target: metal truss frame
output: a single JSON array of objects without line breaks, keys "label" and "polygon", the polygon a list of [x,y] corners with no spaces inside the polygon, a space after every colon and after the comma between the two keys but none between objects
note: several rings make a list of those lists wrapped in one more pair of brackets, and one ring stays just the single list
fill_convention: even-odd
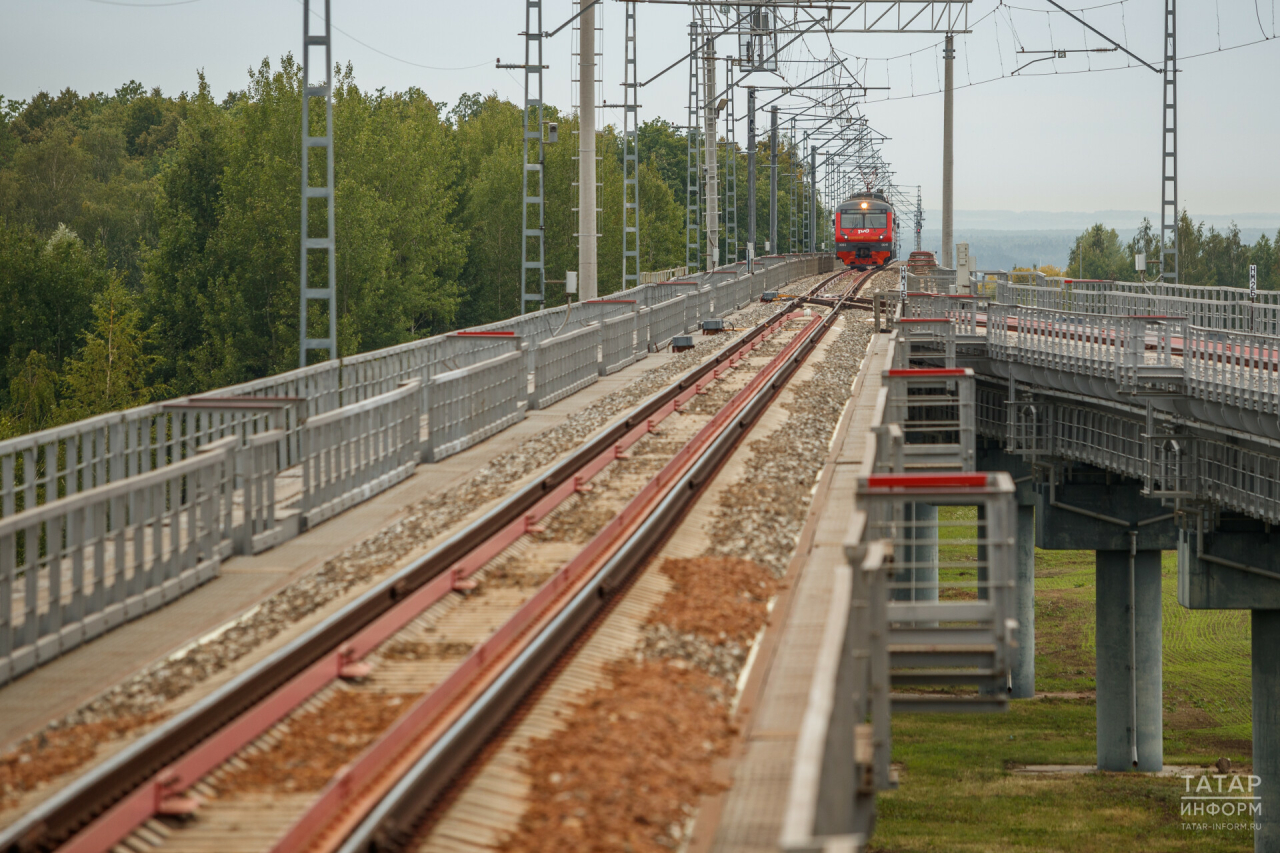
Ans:
[{"label": "metal truss frame", "polygon": [[[338,357],[336,322],[337,302],[336,281],[333,129],[332,76],[332,57],[330,0],[324,0],[323,34],[311,34],[311,0],[303,0],[304,11],[303,34],[301,139],[302,153],[301,177],[300,294],[299,362],[301,367],[307,367],[309,350],[325,350],[330,361]],[[309,305],[311,301],[327,303],[328,315],[327,338],[309,338]],[[312,287],[309,283],[309,263],[312,251],[324,252],[327,266],[327,287]],[[326,220],[326,237],[310,237],[310,203],[313,198],[323,200]],[[326,161],[324,185],[311,186],[310,153],[315,148],[324,149]],[[325,102],[325,133],[320,136],[312,136],[310,104],[312,98],[323,97]],[[324,80],[322,85],[310,85],[310,51],[311,47],[324,47]]]},{"label": "metal truss frame", "polygon": [[543,61],[542,0],[525,0],[525,33],[522,180],[521,191],[522,201],[521,272],[520,281],[521,313],[525,313],[532,302],[536,311],[546,302],[545,239],[545,190],[543,124],[544,111],[543,92]]},{"label": "metal truss frame", "polygon": [[629,0],[625,3],[624,90],[623,142],[623,289],[638,285],[639,275],[640,214],[638,139],[637,41],[635,1]]}]

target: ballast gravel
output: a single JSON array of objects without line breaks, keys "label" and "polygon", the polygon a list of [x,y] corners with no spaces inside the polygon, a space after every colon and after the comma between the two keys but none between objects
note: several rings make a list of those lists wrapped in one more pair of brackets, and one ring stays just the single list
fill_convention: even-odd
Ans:
[{"label": "ballast gravel", "polygon": [[[701,797],[720,789],[710,771],[735,733],[731,711],[736,685],[757,633],[767,618],[767,603],[786,571],[812,499],[812,491],[872,333],[870,325],[852,312],[838,335],[827,346],[810,379],[793,384],[786,407],[789,416],[778,429],[748,445],[753,455],[739,480],[723,491],[708,537],[713,544],[703,556],[689,560],[666,560],[661,568],[674,584],[645,625],[633,660],[615,662],[610,685],[587,693],[569,712],[565,727],[551,737],[531,743],[526,755],[531,782],[529,807],[505,849],[583,851],[610,850],[653,851],[681,849]],[[891,272],[874,275],[863,293],[893,289],[897,276]],[[672,732],[683,737],[679,745],[670,742]]]}]

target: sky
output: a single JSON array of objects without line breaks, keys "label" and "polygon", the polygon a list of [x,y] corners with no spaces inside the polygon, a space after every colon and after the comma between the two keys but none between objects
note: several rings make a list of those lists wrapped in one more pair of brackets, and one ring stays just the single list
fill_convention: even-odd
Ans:
[{"label": "sky", "polygon": [[[1014,77],[1009,73],[1036,54],[1016,55],[1015,50],[1099,48],[1107,44],[1040,0],[973,0],[969,14],[970,34],[956,37],[955,205],[957,209],[1054,212],[1116,210],[1160,212],[1161,77],[1121,52],[1082,54],[1037,63]],[[111,91],[132,79],[170,94],[194,90],[201,69],[218,95],[245,85],[249,68],[300,49],[302,0],[0,0],[0,95],[22,100],[41,90]],[[1280,164],[1274,152],[1280,121],[1275,105],[1280,72],[1276,0],[1181,0],[1179,10],[1180,202],[1196,216],[1272,213],[1280,226]],[[335,61],[352,63],[362,88],[400,90],[417,85],[437,100],[453,103],[463,92],[495,93],[518,103],[522,96],[520,72],[496,69],[494,61],[522,62],[523,0],[417,0],[331,0]],[[942,113],[940,35],[840,34],[795,45],[785,55],[790,73],[807,75],[809,57],[841,56],[866,86],[889,86],[869,93],[861,112],[887,139],[882,150],[902,185],[921,185],[925,208],[940,207]],[[1164,0],[1068,0],[1065,5],[1154,65],[1160,66]],[[638,63],[641,80],[648,80],[688,50],[688,7],[641,3],[638,8]],[[657,117],[684,123],[687,81],[684,63],[640,89],[641,120]],[[605,0],[601,17],[605,102],[620,103],[624,15],[621,2]],[[546,43],[546,100],[568,110],[570,102],[570,28]],[[571,15],[571,0],[545,0],[543,30],[553,30]],[[737,135],[745,139],[744,97],[738,98]],[[621,123],[620,109],[604,109],[600,123]],[[722,55],[736,50],[728,35],[716,45]]]}]

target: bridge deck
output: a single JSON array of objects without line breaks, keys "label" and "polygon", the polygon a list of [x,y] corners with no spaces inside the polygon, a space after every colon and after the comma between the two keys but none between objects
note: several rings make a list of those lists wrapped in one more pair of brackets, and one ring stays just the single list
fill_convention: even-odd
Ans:
[{"label": "bridge deck", "polygon": [[[116,684],[214,630],[298,578],[320,567],[326,560],[396,522],[406,508],[427,497],[455,487],[487,463],[661,365],[674,356],[668,351],[649,356],[544,409],[529,411],[524,420],[477,445],[437,463],[419,466],[407,480],[274,548],[254,556],[236,556],[223,563],[219,577],[178,600],[78,648],[0,688],[0,749],[33,733]],[[363,590],[356,588],[291,626],[234,665],[183,697],[183,703],[193,701],[236,671],[279,646]]]},{"label": "bridge deck", "polygon": [[795,558],[791,564],[789,600],[779,601],[742,699],[744,736],[731,768],[732,787],[698,820],[691,851],[777,851],[786,806],[796,744],[809,695],[818,648],[828,618],[834,567],[844,561],[843,546],[854,502],[855,479],[862,471],[871,421],[881,383],[881,370],[887,367],[887,336],[874,335],[836,433]]}]

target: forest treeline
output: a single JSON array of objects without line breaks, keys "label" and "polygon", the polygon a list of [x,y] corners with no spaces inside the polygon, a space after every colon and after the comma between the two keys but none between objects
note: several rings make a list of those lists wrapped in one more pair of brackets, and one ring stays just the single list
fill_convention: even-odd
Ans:
[{"label": "forest treeline", "polygon": [[[217,100],[201,74],[194,92],[168,96],[133,81],[110,93],[40,92],[28,100],[0,99],[0,438],[154,400],[199,392],[291,369],[298,364],[301,69],[290,55],[274,66],[264,59],[243,88]],[[345,356],[519,313],[522,125],[520,108],[495,96],[466,95],[449,105],[418,91],[361,90],[349,65],[334,78],[334,140],[339,351]],[[656,118],[639,127],[642,271],[683,265],[687,141],[683,129]],[[1258,263],[1260,287],[1280,290],[1276,240],[1243,245],[1238,232],[1196,226],[1182,213],[1182,278],[1186,283],[1246,286],[1248,263]],[[548,107],[546,118],[559,122],[559,142],[546,146],[546,260],[549,280],[577,267],[576,117]],[[619,289],[622,279],[622,141],[614,127],[599,132],[600,293]],[[1128,246],[1101,225],[1078,238],[1067,274],[1090,278],[1132,278],[1132,252],[1145,250],[1153,262],[1159,237],[1148,224]],[[790,251],[791,194],[799,164],[784,142],[779,167],[779,251]],[[729,155],[737,158],[737,219],[744,239],[747,204],[745,151],[721,147],[721,183]],[[762,254],[768,219],[768,180],[757,181],[758,254]],[[559,287],[548,285],[549,305],[564,301]]]},{"label": "forest treeline", "polygon": [[[264,59],[243,88],[217,101],[201,74],[194,92],[171,97],[132,81],[110,94],[40,93],[27,100],[0,100],[0,438],[143,402],[204,391],[298,366],[301,68],[290,55],[275,65]],[[415,88],[400,94],[360,89],[349,64],[334,79],[335,216],[339,351],[344,356],[519,314],[522,124],[520,107],[494,96],[466,95],[450,106]],[[640,127],[641,270],[667,269],[685,262],[686,139],[682,129],[656,118]],[[559,122],[559,142],[546,146],[546,260],[549,280],[577,266],[576,117],[548,108],[546,118]],[[618,132],[609,126],[599,134],[600,292],[616,291],[622,284],[622,146]],[[780,249],[788,251],[792,155],[784,149],[780,169]],[[746,223],[746,153],[738,151],[739,222]],[[768,181],[760,181],[756,200],[759,222],[767,223]],[[563,302],[562,288],[548,285],[548,304]]]},{"label": "forest treeline", "polygon": [[[1277,253],[1280,249],[1280,230],[1273,241],[1264,233],[1253,245],[1243,244],[1238,227],[1233,225],[1223,232],[1193,221],[1186,210],[1180,212],[1178,224],[1179,258],[1179,283],[1191,285],[1247,288],[1249,284],[1249,267],[1256,264],[1259,290],[1280,290],[1280,267],[1277,263]],[[1145,218],[1128,244],[1122,242],[1116,230],[1097,223],[1076,238],[1063,276],[1076,278],[1130,281],[1136,281],[1135,255],[1145,253],[1148,281],[1159,277],[1161,248],[1159,228]]]}]

